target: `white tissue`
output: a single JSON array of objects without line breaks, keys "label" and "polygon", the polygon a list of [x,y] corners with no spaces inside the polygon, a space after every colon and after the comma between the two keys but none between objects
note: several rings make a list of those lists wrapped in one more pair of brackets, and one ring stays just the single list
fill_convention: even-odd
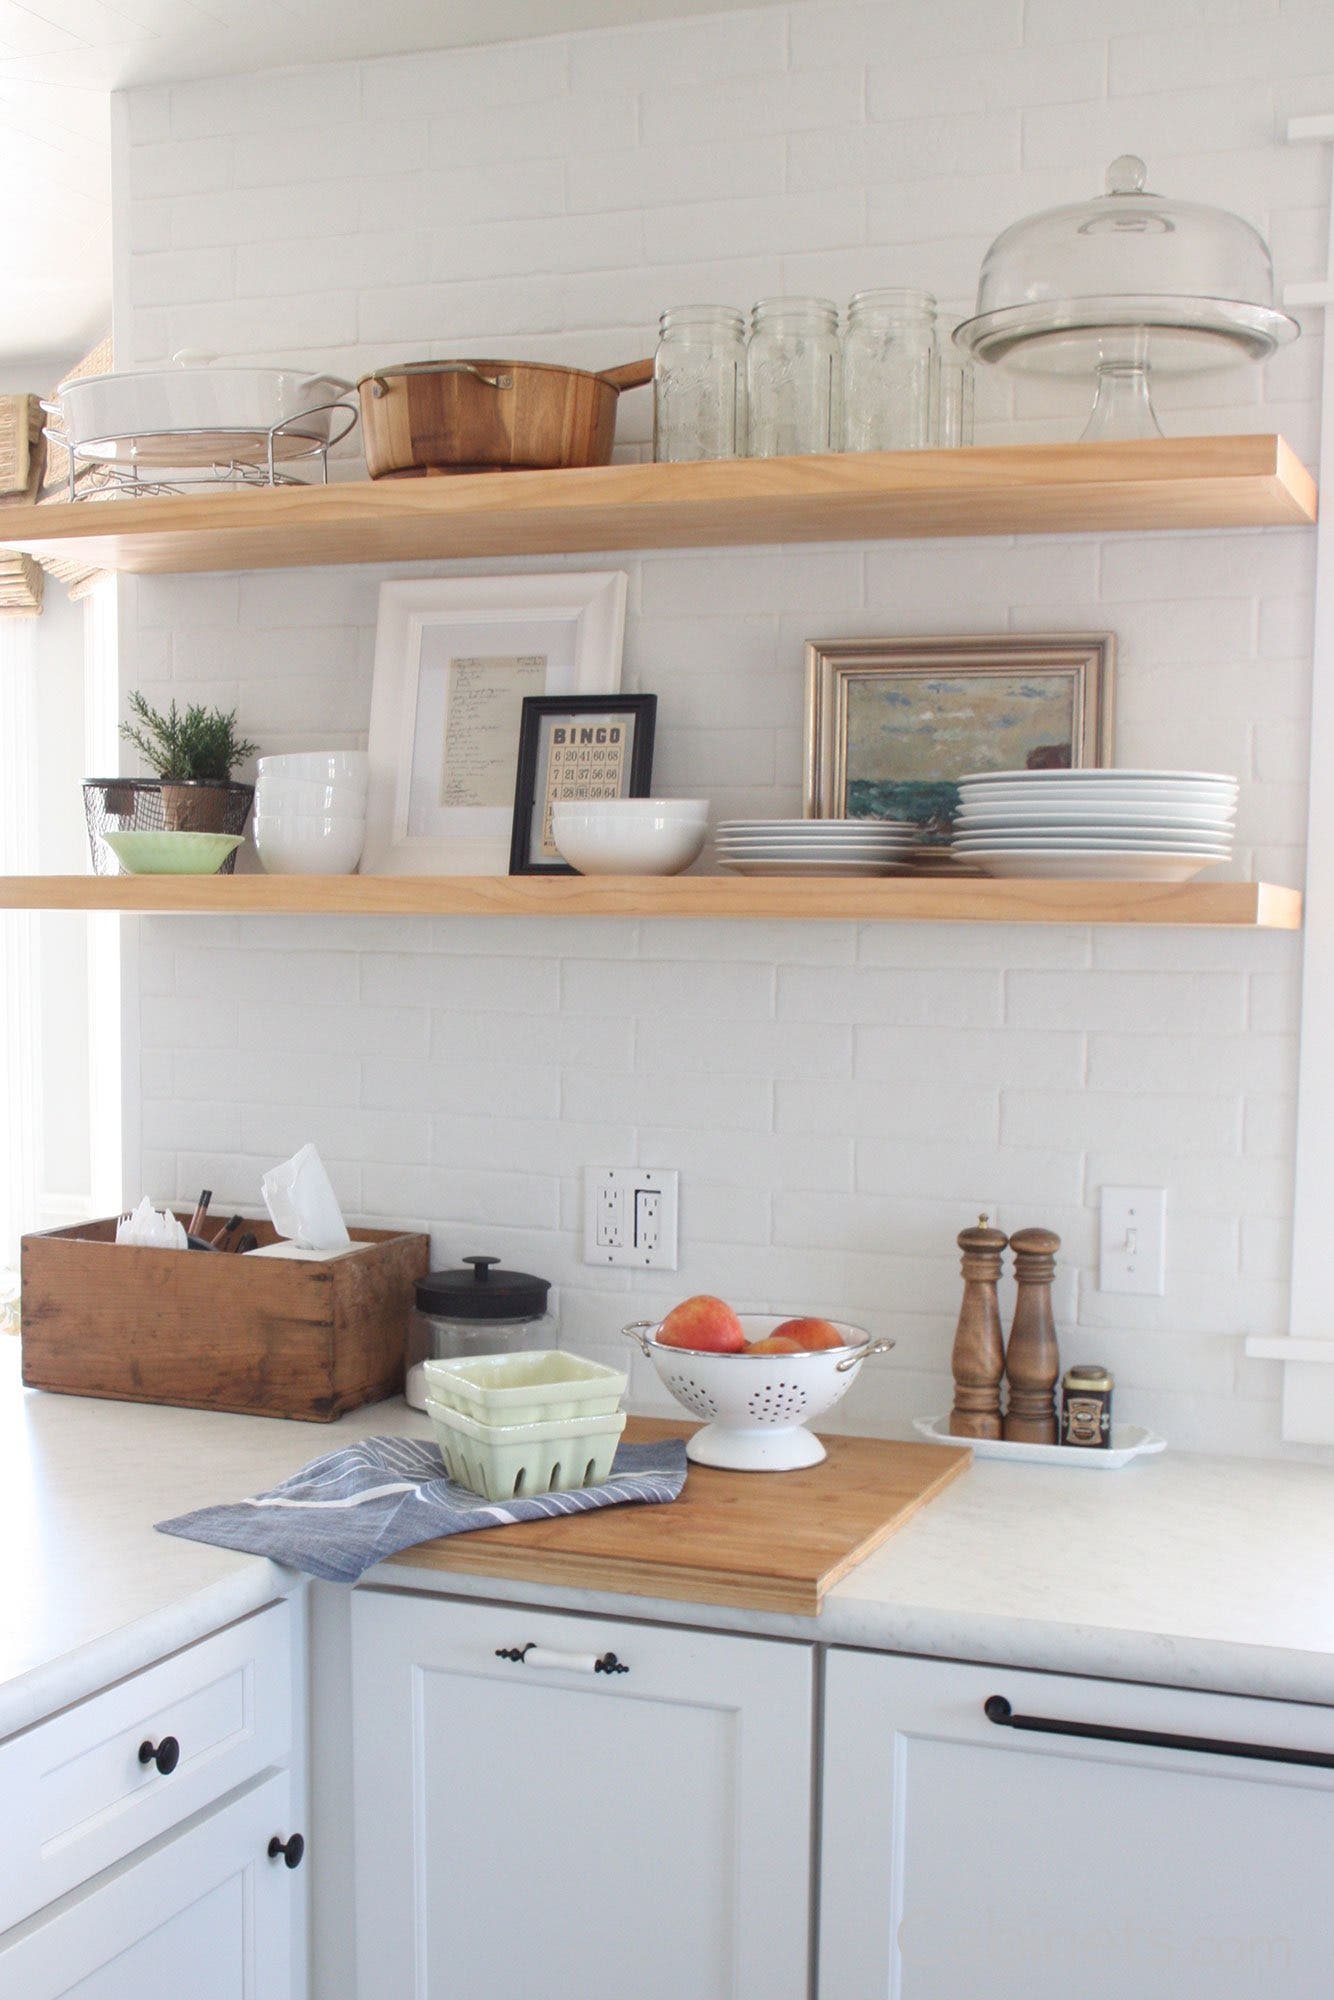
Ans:
[{"label": "white tissue", "polygon": [[352,1243],[326,1171],[314,1145],[307,1143],[288,1161],[264,1173],[260,1188],[277,1234],[308,1250],[346,1250]]},{"label": "white tissue", "polygon": [[145,1195],[132,1214],[117,1221],[115,1242],[134,1246],[185,1250],[189,1248],[186,1230],[170,1210],[157,1211]]}]

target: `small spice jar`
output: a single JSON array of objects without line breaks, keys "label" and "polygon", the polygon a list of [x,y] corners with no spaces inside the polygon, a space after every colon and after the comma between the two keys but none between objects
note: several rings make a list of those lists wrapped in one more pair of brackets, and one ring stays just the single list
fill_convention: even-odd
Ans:
[{"label": "small spice jar", "polygon": [[1061,1443],[1066,1446],[1107,1450],[1111,1446],[1113,1375],[1104,1365],[1085,1364],[1073,1366],[1066,1371],[1062,1384]]}]

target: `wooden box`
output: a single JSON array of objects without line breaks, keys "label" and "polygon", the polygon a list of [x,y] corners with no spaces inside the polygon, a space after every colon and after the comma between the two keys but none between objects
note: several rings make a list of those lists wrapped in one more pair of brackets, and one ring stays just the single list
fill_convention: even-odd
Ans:
[{"label": "wooden box", "polygon": [[[85,1396],[322,1421],[402,1391],[407,1321],[413,1305],[413,1283],[429,1268],[429,1239],[426,1234],[354,1228],[349,1252],[321,1262],[131,1247],[115,1244],[115,1218],[23,1237],[21,1253],[22,1373],[27,1386]],[[277,1240],[268,1220],[248,1223],[263,1245]]]}]

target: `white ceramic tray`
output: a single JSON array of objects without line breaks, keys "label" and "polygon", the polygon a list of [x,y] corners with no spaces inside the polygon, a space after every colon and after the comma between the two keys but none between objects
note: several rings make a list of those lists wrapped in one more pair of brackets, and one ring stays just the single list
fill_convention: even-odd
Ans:
[{"label": "white ceramic tray", "polygon": [[967,1445],[977,1457],[1006,1459],[1012,1462],[1077,1467],[1084,1470],[1107,1471],[1120,1469],[1136,1457],[1160,1453],[1166,1449],[1166,1439],[1135,1425],[1114,1425],[1111,1445],[1108,1449],[1044,1445],[1012,1441],[963,1438],[950,1435],[948,1415],[936,1418],[914,1420],[914,1429],[930,1442],[952,1446]]}]

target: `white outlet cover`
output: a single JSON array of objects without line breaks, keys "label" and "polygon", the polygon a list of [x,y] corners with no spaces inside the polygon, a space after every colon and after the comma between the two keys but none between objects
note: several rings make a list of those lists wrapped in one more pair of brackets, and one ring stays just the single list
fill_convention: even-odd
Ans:
[{"label": "white outlet cover", "polygon": [[[677,1170],[586,1166],[584,1170],[584,1263],[675,1270],[678,1263],[678,1174]],[[658,1196],[654,1247],[636,1241],[636,1227],[643,1215],[643,1204],[636,1197],[646,1194]]]}]

